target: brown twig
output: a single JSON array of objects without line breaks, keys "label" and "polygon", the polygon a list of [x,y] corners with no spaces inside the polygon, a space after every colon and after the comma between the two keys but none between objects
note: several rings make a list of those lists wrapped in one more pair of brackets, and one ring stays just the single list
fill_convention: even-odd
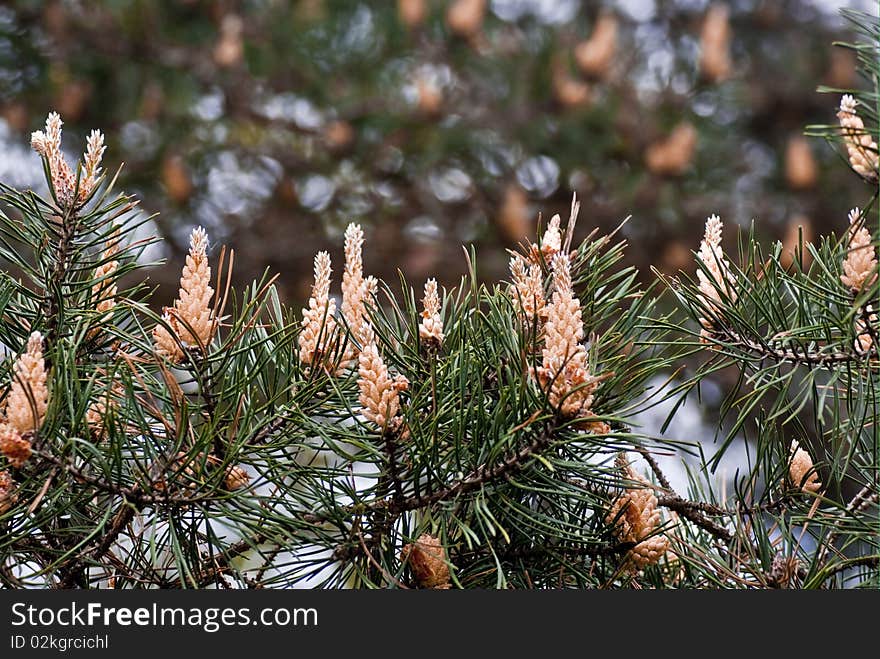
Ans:
[{"label": "brown twig", "polygon": [[863,357],[854,352],[844,351],[819,352],[803,348],[797,350],[788,348],[775,348],[762,341],[757,341],[743,336],[727,326],[715,327],[714,333],[721,336],[730,345],[741,348],[759,357],[773,360],[780,363],[787,362],[810,366],[832,367],[847,363],[864,361]]},{"label": "brown twig", "polygon": [[712,504],[684,499],[675,492],[656,460],[646,448],[635,446],[635,450],[640,453],[649,465],[663,489],[671,494],[661,495],[657,497],[659,505],[677,513],[711,534],[728,545],[733,538],[731,533],[715,522],[707,518],[706,515],[724,516],[730,513]]},{"label": "brown twig", "polygon": [[118,537],[131,521],[139,508],[123,503],[115,515],[109,529],[93,552],[86,558],[81,554],[75,559],[65,575],[60,582],[58,588],[65,589],[73,586],[76,576],[89,560],[97,562],[109,551]]},{"label": "brown twig", "polygon": [[365,504],[368,509],[386,508],[393,513],[402,513],[426,507],[437,503],[451,500],[480,488],[487,483],[495,481],[512,473],[522,468],[528,459],[550,445],[552,437],[552,430],[547,428],[525,446],[508,458],[493,466],[482,465],[463,478],[446,487],[429,494],[412,496],[398,501],[393,500],[389,501],[381,500]]},{"label": "brown twig", "polygon": [[831,577],[842,571],[850,568],[866,566],[869,567],[876,567],[880,566],[880,555],[876,555],[864,556],[843,560],[828,571],[823,580],[826,580]]},{"label": "brown twig", "polygon": [[370,562],[383,576],[388,582],[393,584],[402,589],[410,589],[388,572],[382,565],[378,563],[368,547],[361,532],[359,523],[355,523],[355,532],[358,538],[361,550]]},{"label": "brown twig", "polygon": [[716,514],[723,512],[710,504],[690,501],[673,494],[660,496],[657,497],[659,505],[677,513],[711,534],[726,544],[732,541],[733,535],[718,524],[707,518],[703,513]]}]

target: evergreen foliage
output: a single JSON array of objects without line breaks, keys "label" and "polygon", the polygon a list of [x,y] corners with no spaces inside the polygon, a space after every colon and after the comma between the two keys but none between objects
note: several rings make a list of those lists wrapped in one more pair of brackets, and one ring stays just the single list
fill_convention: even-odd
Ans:
[{"label": "evergreen foliage", "polygon": [[[240,292],[229,285],[235,255],[206,247],[204,231],[195,230],[175,306],[152,311],[144,241],[134,240],[137,202],[99,173],[96,137],[76,171],[64,164],[51,129],[36,136],[52,198],[3,186],[0,255],[10,266],[0,279],[0,340],[9,350],[0,378],[7,385],[0,445],[0,581],[7,587],[179,587],[684,588],[876,587],[878,582],[878,351],[876,230],[876,149],[854,162],[850,129],[830,125],[822,129],[874,193],[841,234],[803,243],[790,260],[778,243],[766,249],[749,234],[740,236],[736,256],[723,250],[720,219],[711,217],[693,271],[643,287],[634,268],[622,265],[625,243],[612,232],[572,244],[579,204],[513,257],[511,283],[480,284],[478,253],[465,251],[468,273],[455,288],[439,291],[435,282],[376,282],[360,271],[361,230],[349,229],[342,305],[334,300],[343,269],[319,254],[312,300],[304,315],[283,305],[269,273]],[[652,436],[640,425],[641,414],[660,401],[699,397],[706,378],[733,371],[737,375],[721,406],[716,438]],[[868,136],[877,144],[878,32],[871,17],[852,14],[866,41],[854,47],[874,88],[854,96]],[[660,454],[691,457],[689,491],[675,492],[656,458]],[[746,446],[748,459],[728,491],[713,472],[733,444]]]}]

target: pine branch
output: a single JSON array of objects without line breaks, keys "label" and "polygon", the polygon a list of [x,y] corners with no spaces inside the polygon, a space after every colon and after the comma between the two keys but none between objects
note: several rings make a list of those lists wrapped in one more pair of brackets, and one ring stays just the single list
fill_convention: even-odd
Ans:
[{"label": "pine branch", "polygon": [[491,466],[487,464],[479,467],[463,478],[430,494],[411,496],[399,501],[379,500],[366,505],[366,509],[386,509],[394,513],[402,513],[427,507],[438,503],[451,501],[458,497],[482,488],[522,469],[529,459],[549,447],[553,439],[553,428],[547,428],[518,451],[499,463]]},{"label": "pine branch", "polygon": [[[54,265],[46,285],[45,298],[46,316],[46,330],[45,334],[48,345],[55,345],[58,339],[59,327],[62,321],[63,291],[70,265],[70,251],[77,234],[77,212],[71,204],[65,210],[60,219],[60,231]],[[47,358],[47,366],[51,362]]]},{"label": "pine branch", "polygon": [[724,514],[718,508],[710,504],[690,501],[682,498],[677,495],[662,495],[657,497],[659,505],[674,511],[708,532],[726,544],[730,543],[734,536],[728,531],[716,523],[707,518],[703,513],[714,514]]},{"label": "pine branch", "polygon": [[667,478],[657,462],[647,449],[636,446],[635,450],[640,453],[648,463],[664,490],[671,494],[657,496],[658,505],[674,511],[727,544],[732,541],[734,535],[705,516],[709,515],[722,516],[730,514],[714,505],[703,502],[696,502],[685,499],[676,494]]},{"label": "pine branch", "polygon": [[865,363],[863,356],[853,351],[845,351],[819,352],[805,348],[797,350],[791,349],[774,348],[762,341],[758,341],[745,337],[729,327],[724,326],[716,327],[714,333],[721,338],[723,344],[742,349],[764,359],[769,359],[781,363],[787,362],[809,366],[817,366],[829,368],[851,363]]},{"label": "pine branch", "polygon": [[108,553],[117,539],[140,509],[130,505],[123,504],[117,511],[109,528],[98,545],[87,557],[83,556],[85,550],[69,565],[58,566],[64,575],[57,588],[64,589],[71,588],[75,582],[84,583],[83,568],[90,562],[98,562]]}]

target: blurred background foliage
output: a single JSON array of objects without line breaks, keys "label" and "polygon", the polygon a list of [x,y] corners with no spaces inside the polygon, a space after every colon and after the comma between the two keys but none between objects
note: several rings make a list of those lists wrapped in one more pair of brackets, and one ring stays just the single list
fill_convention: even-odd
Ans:
[{"label": "blurred background foliage", "polygon": [[848,208],[865,203],[872,192],[839,161],[838,151],[820,140],[801,137],[806,124],[834,124],[839,95],[816,93],[817,86],[860,87],[851,51],[830,44],[851,38],[838,10],[846,6],[868,8],[869,2],[838,0],[737,0],[718,5],[696,0],[411,0],[387,1],[323,0],[41,2],[20,0],[0,4],[0,178],[12,185],[42,188],[40,162],[26,141],[53,108],[66,120],[65,147],[77,154],[89,129],[101,128],[109,139],[108,166],[125,161],[121,187],[140,196],[145,213],[160,213],[148,228],[168,239],[156,248],[171,264],[154,272],[159,304],[172,298],[190,228],[198,223],[236,250],[235,273],[239,284],[259,276],[266,267],[280,274],[281,294],[295,302],[307,297],[314,252],[328,248],[340,264],[341,232],[350,220],[362,221],[367,231],[366,271],[395,281],[397,267],[416,281],[432,275],[453,284],[466,267],[460,244],[476,243],[481,277],[494,280],[506,276],[507,248],[533,233],[537,212],[566,214],[573,189],[584,202],[580,231],[614,228],[627,216],[628,259],[641,268],[690,269],[706,215],[718,212],[730,225],[748,226],[754,218],[759,235],[795,244],[800,225],[807,237],[845,228]]}]

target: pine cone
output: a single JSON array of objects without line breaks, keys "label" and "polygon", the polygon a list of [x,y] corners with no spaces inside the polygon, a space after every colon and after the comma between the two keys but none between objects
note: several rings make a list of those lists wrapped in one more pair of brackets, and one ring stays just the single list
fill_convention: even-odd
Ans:
[{"label": "pine cone", "polygon": [[814,468],[814,464],[812,459],[808,452],[801,448],[796,440],[793,440],[790,447],[790,454],[789,477],[792,485],[800,489],[804,492],[817,493],[822,485]]},{"label": "pine cone", "polygon": [[408,563],[416,581],[421,588],[444,589],[450,589],[450,572],[446,560],[445,550],[438,539],[428,534],[422,534],[415,543],[406,545],[401,553],[401,560]]},{"label": "pine cone", "polygon": [[227,490],[231,492],[239,490],[248,486],[250,481],[250,476],[246,470],[239,465],[233,465],[227,469],[224,483]]},{"label": "pine cone", "polygon": [[803,567],[796,557],[788,557],[781,553],[777,553],[772,561],[771,568],[767,575],[768,583],[772,588],[784,589],[797,587],[803,571]]},{"label": "pine cone", "polygon": [[627,478],[645,485],[645,487],[626,489],[614,502],[606,520],[608,524],[613,525],[615,535],[621,543],[636,543],[627,557],[628,565],[638,570],[658,562],[666,552],[670,542],[664,533],[656,533],[662,522],[657,499],[648,481],[636,473],[625,461],[625,457],[621,455],[618,460]]}]

